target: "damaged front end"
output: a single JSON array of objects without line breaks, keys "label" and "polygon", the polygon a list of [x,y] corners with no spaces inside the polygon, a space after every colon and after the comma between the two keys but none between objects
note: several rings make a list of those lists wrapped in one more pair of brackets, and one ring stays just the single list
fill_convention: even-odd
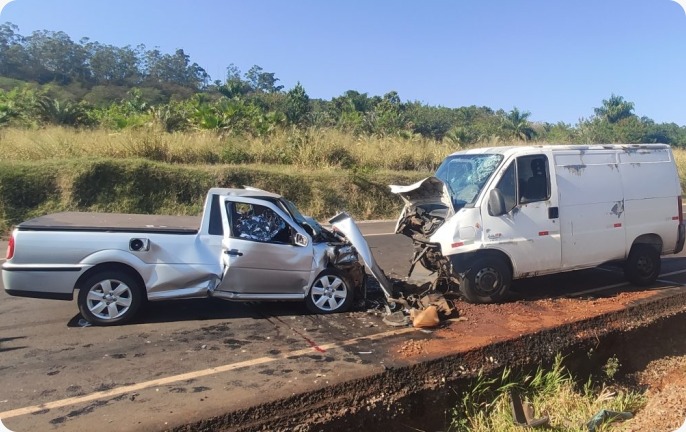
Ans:
[{"label": "damaged front end", "polygon": [[359,255],[355,248],[352,244],[333,239],[327,242],[326,251],[327,260],[330,266],[340,271],[352,284],[357,289],[356,297],[364,297],[366,293],[365,290],[365,273],[364,268],[359,262]]},{"label": "damaged front end", "polygon": [[343,236],[354,246],[369,272],[378,281],[385,298],[387,317],[383,320],[390,325],[407,325],[412,318],[413,324],[418,327],[435,326],[438,322],[438,314],[446,317],[451,315],[454,309],[443,296],[433,293],[426,296],[426,292],[421,295],[411,294],[406,296],[403,292],[407,285],[400,283],[395,284],[387,277],[374,258],[368,245],[358,227],[347,213],[340,213],[329,221],[332,225],[334,232]]},{"label": "damaged front end", "polygon": [[408,274],[409,278],[418,262],[427,270],[437,273],[433,288],[444,283],[449,284],[451,271],[449,259],[442,254],[440,244],[430,239],[451,215],[452,216],[455,212],[449,191],[445,183],[437,177],[429,177],[408,186],[391,185],[391,192],[399,195],[405,204],[396,226],[395,232],[407,236],[413,240],[413,256]]}]

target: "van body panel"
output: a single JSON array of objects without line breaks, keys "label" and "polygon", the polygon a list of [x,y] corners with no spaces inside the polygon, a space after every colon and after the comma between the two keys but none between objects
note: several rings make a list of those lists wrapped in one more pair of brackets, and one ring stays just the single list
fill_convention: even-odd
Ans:
[{"label": "van body panel", "polygon": [[566,269],[595,265],[613,260],[626,258],[625,218],[623,189],[616,151],[600,150],[593,153],[578,151],[563,151],[554,155],[557,184],[560,198],[560,213],[562,257],[561,268]]}]

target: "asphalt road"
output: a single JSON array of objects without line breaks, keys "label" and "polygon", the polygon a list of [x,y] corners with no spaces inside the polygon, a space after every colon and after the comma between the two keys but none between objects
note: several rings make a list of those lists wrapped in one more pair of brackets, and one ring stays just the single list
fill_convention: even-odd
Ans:
[{"label": "asphalt road", "polygon": [[[83,326],[75,302],[68,302],[9,297],[2,288],[0,293],[0,420],[12,431],[60,430],[73,431],[110,430],[158,430],[314,389],[379,372],[403,362],[391,355],[393,346],[412,336],[414,329],[389,327],[382,323],[379,315],[363,311],[329,316],[310,315],[301,303],[235,303],[214,299],[157,302],[149,304],[136,321],[128,325],[108,328]],[[617,291],[626,286],[620,273],[609,269],[595,269],[514,283],[515,295],[527,298]],[[401,277],[407,272],[411,250],[409,239],[391,233],[393,224],[386,222],[360,223],[380,267],[390,276]],[[679,257],[663,259],[663,281],[676,286],[686,282],[682,253]],[[427,278],[428,272],[417,270],[416,282]]]}]

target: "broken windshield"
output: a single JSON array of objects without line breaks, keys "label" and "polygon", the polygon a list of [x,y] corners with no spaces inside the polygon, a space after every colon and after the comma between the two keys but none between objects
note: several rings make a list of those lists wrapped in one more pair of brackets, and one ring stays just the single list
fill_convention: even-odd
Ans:
[{"label": "broken windshield", "polygon": [[439,167],[435,175],[447,185],[455,210],[463,207],[468,204],[473,204],[487,181],[503,159],[503,155],[499,154],[458,154],[447,157]]}]

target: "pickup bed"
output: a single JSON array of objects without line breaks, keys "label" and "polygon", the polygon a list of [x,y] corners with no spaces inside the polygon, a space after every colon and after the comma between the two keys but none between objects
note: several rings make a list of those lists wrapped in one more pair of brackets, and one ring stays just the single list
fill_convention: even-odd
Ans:
[{"label": "pickup bed", "polygon": [[359,263],[357,251],[342,234],[329,231],[310,218],[302,216],[294,204],[279,195],[253,188],[237,189],[213,188],[208,192],[202,216],[196,217],[65,212],[43,216],[19,224],[13,232],[9,243],[6,262],[2,266],[2,280],[8,294],[17,296],[71,300],[78,289],[78,305],[82,315],[91,322],[102,325],[118,324],[130,320],[145,301],[213,296],[229,300],[304,300],[311,310],[318,313],[340,312],[350,308],[356,291],[361,291],[364,281],[364,267]]}]

